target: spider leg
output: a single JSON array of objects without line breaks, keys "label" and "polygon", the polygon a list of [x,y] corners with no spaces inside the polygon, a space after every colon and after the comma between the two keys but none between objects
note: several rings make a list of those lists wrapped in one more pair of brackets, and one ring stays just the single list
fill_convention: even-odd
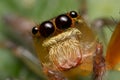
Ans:
[{"label": "spider leg", "polygon": [[118,22],[118,20],[114,20],[114,18],[112,17],[110,18],[101,18],[94,20],[91,24],[92,28],[98,31],[101,29],[103,28],[101,27],[107,26],[110,30],[110,26],[113,26],[117,24]]},{"label": "spider leg", "polygon": [[41,65],[43,66],[43,71],[47,76],[49,80],[67,80],[60,72],[47,67],[45,65]]},{"label": "spider leg", "polygon": [[88,11],[87,0],[79,0],[80,3],[79,10],[80,15],[86,20],[88,20]]},{"label": "spider leg", "polygon": [[106,69],[105,58],[104,60],[103,53],[103,48],[101,43],[98,43],[97,46],[95,56],[93,58],[93,80],[103,80],[103,77],[105,73]]}]

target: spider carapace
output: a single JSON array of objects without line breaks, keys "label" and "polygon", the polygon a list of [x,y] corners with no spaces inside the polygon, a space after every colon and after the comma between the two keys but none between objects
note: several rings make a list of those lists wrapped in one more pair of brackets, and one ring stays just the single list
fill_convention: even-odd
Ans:
[{"label": "spider carapace", "polygon": [[102,80],[102,78],[106,70],[106,64],[105,60],[103,56],[103,48],[102,44],[98,41],[98,39],[96,35],[85,22],[83,18],[76,12],[74,11],[67,12],[69,13],[59,15],[56,17],[47,21],[45,21],[39,25],[35,26],[32,30],[34,42],[35,44],[35,48],[41,63],[43,67],[43,70],[45,73],[49,78],[49,80],[65,80],[67,79],[76,80],[79,75],[84,73],[89,74],[87,73],[92,73],[93,75],[93,80]]}]

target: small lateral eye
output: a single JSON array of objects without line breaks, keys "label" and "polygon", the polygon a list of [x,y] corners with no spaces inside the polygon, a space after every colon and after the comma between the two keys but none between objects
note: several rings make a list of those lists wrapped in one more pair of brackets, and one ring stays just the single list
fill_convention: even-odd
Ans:
[{"label": "small lateral eye", "polygon": [[38,31],[38,27],[33,27],[32,29],[32,33],[35,35]]},{"label": "small lateral eye", "polygon": [[72,18],[76,18],[78,16],[77,12],[73,11],[72,12],[71,10],[70,15]]},{"label": "small lateral eye", "polygon": [[72,23],[72,21],[67,15],[63,14],[61,15],[59,15],[55,20],[56,27],[59,29],[66,29],[70,27]]},{"label": "small lateral eye", "polygon": [[39,28],[41,28],[39,30],[40,34],[44,37],[48,37],[50,35],[54,32],[55,28],[52,22],[48,21],[46,21],[42,23]]}]

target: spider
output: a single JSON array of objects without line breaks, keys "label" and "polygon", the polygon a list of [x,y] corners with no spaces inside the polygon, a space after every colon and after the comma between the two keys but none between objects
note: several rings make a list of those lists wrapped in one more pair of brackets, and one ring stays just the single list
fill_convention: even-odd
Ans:
[{"label": "spider", "polygon": [[[34,34],[33,38],[35,43],[36,49],[37,53],[38,51],[38,55],[40,58],[41,63],[42,62],[43,67],[44,68],[48,70],[44,70],[46,74],[50,76],[49,79],[54,80],[64,80],[66,79],[61,79],[58,74],[52,72],[59,70],[57,71],[60,72],[61,72],[70,79],[75,79],[75,76],[80,74],[82,71],[86,71],[90,72],[93,71],[94,73],[94,80],[101,80],[102,75],[105,73],[105,61],[102,55],[102,45],[97,40],[96,36],[90,28],[89,30],[89,28],[80,15],[77,14],[77,12],[73,11],[68,12],[70,13],[62,14],[51,20],[47,21],[44,22],[37,26],[32,29],[32,33]],[[54,76],[51,78],[52,74]],[[49,57],[46,57],[47,56]],[[49,69],[50,68],[52,69]]]},{"label": "spider", "polygon": [[[103,47],[101,43],[98,40],[95,34],[88,26],[84,21],[82,17],[76,12],[74,11],[67,12],[69,13],[59,15],[55,18],[44,22],[37,26],[32,28],[33,37],[36,48],[38,55],[43,67],[45,74],[48,75],[49,79],[52,80],[64,80],[66,79],[60,76],[63,76],[59,74],[61,74],[61,71],[64,75],[66,77],[69,79],[77,79],[77,75],[79,76],[82,72],[86,71],[86,74],[88,71],[88,73],[92,71],[93,73],[93,80],[103,80],[103,76],[105,73],[108,66],[107,67],[107,62],[105,62],[105,58],[103,56]],[[114,67],[118,62],[119,64],[119,57],[117,58],[111,57],[112,52],[113,54],[112,50],[108,49],[107,54],[106,61],[110,61],[108,62],[112,64],[110,67]],[[114,40],[111,40],[110,49],[113,44],[112,41]],[[115,54],[115,56],[118,56],[118,54]],[[119,53],[119,51],[115,52],[118,53]],[[117,33],[113,33],[113,35],[115,34]],[[118,59],[117,61],[115,60]]]},{"label": "spider", "polygon": [[[119,26],[115,30],[111,39],[110,43],[108,47],[106,59],[103,56],[103,47],[101,41],[100,43],[96,35],[93,30],[90,29],[82,17],[86,18],[86,11],[85,6],[84,6],[81,12],[83,11],[80,16],[77,12],[73,11],[71,11],[67,13],[59,15],[56,17],[50,20],[44,22],[39,25],[36,25],[36,27],[33,27],[32,31],[35,48],[41,62],[41,66],[43,70],[43,72],[47,75],[49,80],[64,80],[68,79],[68,80],[72,79],[73,80],[77,79],[77,75],[78,76],[85,71],[89,74],[89,73],[93,72],[93,80],[103,80],[103,76],[105,73],[108,66],[107,65],[108,62],[111,66],[109,67],[112,68],[117,64],[120,62],[119,57],[119,49],[116,49],[119,48],[119,42],[116,36],[119,36]],[[9,47],[16,53],[14,54],[18,54],[26,51],[25,49],[12,43],[8,41]],[[36,61],[32,63],[33,65],[35,64],[39,65],[36,67],[40,67],[39,62],[34,56],[31,61]],[[106,24],[110,24],[110,20],[100,19],[97,21],[102,21],[105,23],[102,25]],[[21,19],[17,21],[19,22],[27,22],[27,20]],[[33,23],[28,21],[29,26],[34,25],[34,23]],[[27,52],[27,55],[23,54],[25,58],[26,57],[27,57],[30,52]],[[116,52],[115,56],[112,56],[114,50]],[[114,44],[116,44],[116,47],[115,47],[112,49],[111,49]],[[41,74],[40,70],[36,72],[39,74]],[[27,33],[25,37],[28,37],[29,36]],[[15,26],[17,25],[13,24],[11,24]],[[31,42],[30,46],[32,43],[32,41],[29,42]],[[32,56],[31,53],[30,56]]]}]

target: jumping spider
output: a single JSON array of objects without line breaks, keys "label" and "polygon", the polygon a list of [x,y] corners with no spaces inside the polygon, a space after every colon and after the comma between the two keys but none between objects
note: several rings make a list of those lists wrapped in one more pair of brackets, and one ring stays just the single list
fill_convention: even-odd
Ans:
[{"label": "jumping spider", "polygon": [[[76,11],[71,11],[65,14],[58,15],[58,16],[50,20],[46,21],[45,21],[39,25],[36,25],[36,26],[32,28],[33,38],[36,51],[38,56],[41,63],[40,63],[42,67],[43,71],[48,77],[49,80],[76,80],[81,73],[86,72],[87,74],[92,73],[93,75],[93,80],[103,80],[103,77],[108,67],[107,65],[108,63],[110,64],[112,68],[117,64],[120,62],[119,57],[119,42],[117,38],[116,36],[118,36],[120,34],[115,32],[119,32],[119,26],[118,24],[118,28],[113,34],[113,36],[116,35],[115,37],[112,37],[110,42],[109,47],[107,51],[107,56],[105,59],[103,56],[103,48],[102,43],[98,40],[97,36],[94,32],[86,23],[82,16],[86,16],[85,6],[84,5],[83,14],[79,15]],[[10,46],[7,45],[7,47],[10,47],[17,55],[22,52],[25,51],[24,49],[10,42]],[[99,19],[105,23],[101,25],[110,24],[110,22],[109,20],[101,19]],[[40,67],[38,60],[35,59],[30,61],[37,62],[36,64]],[[116,52],[115,56],[112,56],[114,50]],[[117,46],[113,48],[115,49],[112,49],[110,48],[114,45],[116,45]],[[18,22],[24,22],[24,18],[23,20],[18,20]],[[34,24],[28,21],[28,23],[31,23],[30,26]],[[37,72],[38,74],[42,74],[38,71]],[[32,45],[32,41],[30,41],[31,43]],[[111,40],[113,39],[115,39],[115,40]],[[19,51],[22,50],[21,52]]]},{"label": "jumping spider", "polygon": [[[53,80],[66,80],[62,78],[61,77],[58,73],[63,73],[66,78],[74,80],[76,75],[76,80],[77,78],[76,74],[77,75],[79,76],[80,73],[84,71],[89,72],[93,71],[94,76],[94,80],[101,80],[103,75],[104,75],[106,69],[105,68],[105,61],[102,55],[103,54],[102,49],[102,44],[100,43],[99,42],[95,34],[87,25],[83,19],[78,13],[74,11],[70,11],[69,13],[63,14],[60,15],[55,18],[48,21],[46,21],[37,26],[32,29],[33,37],[35,45],[36,50],[43,67],[43,70],[45,67],[45,72],[47,75],[51,75],[49,77],[49,79]],[[57,74],[55,73],[54,72],[58,71]],[[54,79],[53,78],[54,76]]]}]

